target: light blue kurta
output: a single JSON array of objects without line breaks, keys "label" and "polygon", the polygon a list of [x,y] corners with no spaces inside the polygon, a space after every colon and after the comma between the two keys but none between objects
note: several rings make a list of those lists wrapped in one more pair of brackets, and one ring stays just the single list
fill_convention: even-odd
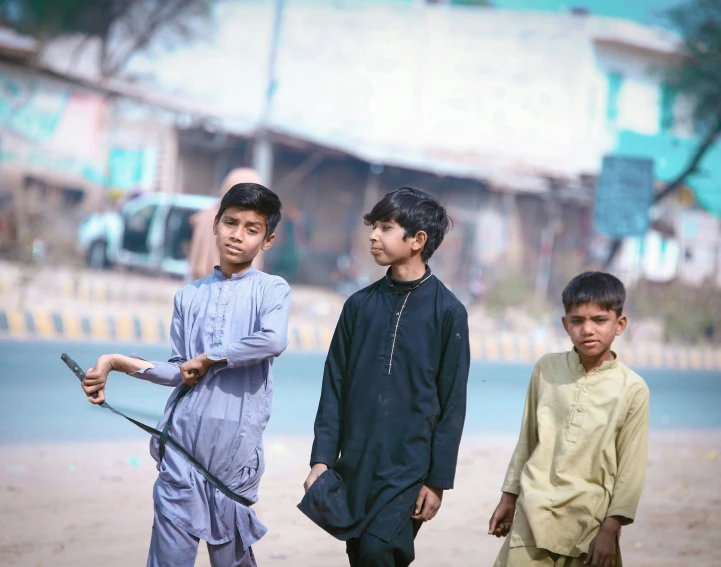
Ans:
[{"label": "light blue kurta", "polygon": [[[206,351],[211,360],[228,360],[214,365],[190,392],[178,402],[169,434],[212,473],[236,493],[254,503],[264,467],[262,435],[270,415],[273,388],[272,362],[288,345],[287,333],[290,302],[290,286],[281,278],[251,269],[227,279],[216,266],[214,273],[179,290],[176,295],[171,331],[172,355],[168,362],[153,362],[154,367],[132,375],[139,378],[174,388],[157,429],[162,429],[168,419],[169,409],[181,383],[179,365]],[[226,506],[235,506],[235,519],[244,550],[260,539],[267,531],[252,509],[227,498],[205,480],[195,469],[169,447],[159,468],[159,475],[154,487],[154,500],[162,514],[190,534],[216,545],[231,541],[235,530],[222,519],[228,517]],[[158,461],[158,441],[151,439],[151,455]]]}]

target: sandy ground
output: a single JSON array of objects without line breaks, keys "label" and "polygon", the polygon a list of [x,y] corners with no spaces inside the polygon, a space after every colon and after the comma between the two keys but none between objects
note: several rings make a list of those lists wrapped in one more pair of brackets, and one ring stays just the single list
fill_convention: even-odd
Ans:
[{"label": "sandy ground", "polygon": [[[144,565],[152,520],[151,488],[156,474],[144,441],[97,444],[33,445],[0,445],[0,565],[21,567],[102,565],[108,567]],[[718,544],[721,528],[721,431],[652,432],[647,484],[636,525],[626,528],[621,541],[627,567],[658,567],[686,565],[714,567],[721,565],[721,548]],[[417,542],[417,567],[490,566],[501,542],[486,535],[487,523],[499,495],[498,490],[514,441],[513,437],[489,436],[465,438],[460,456],[456,490],[447,493],[439,515],[421,530]],[[311,439],[288,437],[267,438],[268,465],[257,510],[270,532],[255,548],[259,564],[320,567],[345,565],[344,545],[319,530],[294,507],[301,497]],[[196,566],[208,566],[207,552],[201,544]]]}]

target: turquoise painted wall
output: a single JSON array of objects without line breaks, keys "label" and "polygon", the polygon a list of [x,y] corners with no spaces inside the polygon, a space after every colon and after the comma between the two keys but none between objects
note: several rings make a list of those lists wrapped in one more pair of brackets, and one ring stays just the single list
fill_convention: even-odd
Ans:
[{"label": "turquoise painted wall", "polygon": [[[653,136],[645,135],[630,131],[621,131],[618,136],[614,154],[653,158],[655,162],[655,176],[662,181],[669,181],[676,177],[686,166],[699,144],[697,139],[681,139],[665,133]],[[716,142],[707,152],[698,169],[697,173],[688,178],[687,185],[692,188],[700,205],[714,216],[721,217],[721,143]]]}]

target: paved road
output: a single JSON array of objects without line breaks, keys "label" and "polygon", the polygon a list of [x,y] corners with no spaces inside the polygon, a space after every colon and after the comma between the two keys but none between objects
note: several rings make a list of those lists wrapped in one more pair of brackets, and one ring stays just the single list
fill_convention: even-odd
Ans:
[{"label": "paved road", "polygon": [[[26,342],[0,341],[0,357],[3,361],[0,379],[0,443],[74,441],[137,438],[146,435],[124,420],[87,402],[76,380],[59,358],[65,351],[85,368],[90,367],[101,353],[115,351],[133,353],[131,346],[52,342]],[[721,428],[721,373],[646,370],[641,372],[652,390],[652,428]],[[470,433],[515,433],[518,429],[527,383],[531,368],[522,364],[474,363],[471,370],[466,431]],[[312,426],[318,399],[324,358],[318,355],[286,353],[276,361],[273,412],[268,433],[312,436]],[[109,403],[151,424],[158,422],[170,390],[119,374],[112,374],[108,389]],[[167,349],[139,345],[133,350],[143,357],[153,359],[167,359]]]}]

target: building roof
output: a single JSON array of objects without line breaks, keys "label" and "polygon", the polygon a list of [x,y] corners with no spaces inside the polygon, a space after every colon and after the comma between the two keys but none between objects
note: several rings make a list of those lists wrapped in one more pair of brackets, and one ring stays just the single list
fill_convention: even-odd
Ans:
[{"label": "building roof", "polygon": [[[589,91],[595,87],[597,44],[612,43],[663,56],[678,50],[678,39],[668,31],[614,18],[462,7],[414,5],[392,6],[287,0],[284,14],[276,69],[277,83],[268,125],[275,132],[348,153],[364,160],[447,175],[480,179],[494,186],[527,191],[545,191],[544,177],[573,177],[598,170],[604,140],[596,139],[588,127]],[[165,108],[202,117],[220,129],[242,135],[251,135],[259,124],[266,89],[273,2],[222,3],[218,8],[216,37],[163,55],[137,56],[131,64],[131,72],[153,76],[153,84],[142,87],[118,81],[91,79],[96,86]]]},{"label": "building roof", "polygon": [[29,36],[21,34],[11,28],[0,26],[0,54],[6,57],[21,58],[33,57],[37,52],[39,45],[35,39]]}]

